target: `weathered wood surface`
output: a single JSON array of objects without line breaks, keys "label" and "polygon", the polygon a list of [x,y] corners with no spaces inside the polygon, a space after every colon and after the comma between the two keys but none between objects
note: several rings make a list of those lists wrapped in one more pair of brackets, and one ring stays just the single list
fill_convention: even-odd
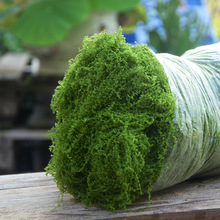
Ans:
[{"label": "weathered wood surface", "polygon": [[32,129],[9,129],[7,130],[0,130],[0,139],[20,140],[47,140],[46,135],[48,132],[48,130],[46,129],[30,130]]},{"label": "weathered wood surface", "polygon": [[[79,220],[108,219],[119,219],[123,220],[146,219],[180,220],[191,219],[189,220],[198,219],[200,220],[205,219],[220,219],[220,176],[198,180],[190,180],[159,192],[152,195],[152,203],[150,207],[144,211],[134,212],[130,212],[120,211],[113,213],[92,206],[91,208],[85,209],[83,204],[74,201],[71,195],[65,195],[62,205],[52,212],[48,211],[56,206],[59,192],[53,180],[50,176],[45,176],[45,173],[33,173],[31,174],[6,175],[0,176],[0,219],[70,219]],[[147,199],[142,197],[132,205],[128,207],[135,209],[145,207],[147,203]]]}]

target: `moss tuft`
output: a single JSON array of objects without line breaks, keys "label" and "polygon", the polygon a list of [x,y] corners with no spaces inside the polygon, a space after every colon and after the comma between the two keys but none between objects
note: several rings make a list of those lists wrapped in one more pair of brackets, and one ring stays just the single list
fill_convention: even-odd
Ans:
[{"label": "moss tuft", "polygon": [[87,205],[95,204],[108,210],[124,209],[146,191],[150,192],[152,184],[156,181],[162,169],[164,157],[172,135],[175,104],[168,82],[162,66],[145,44],[132,46],[126,43],[121,31],[111,34],[104,32],[89,38],[84,39],[83,46],[76,58],[72,60],[63,80],[59,82],[52,99],[51,108],[56,114],[57,121],[54,127],[50,130],[49,135],[53,142],[51,148],[52,158],[46,169],[47,174],[51,174],[54,178],[61,193],[69,193]]}]

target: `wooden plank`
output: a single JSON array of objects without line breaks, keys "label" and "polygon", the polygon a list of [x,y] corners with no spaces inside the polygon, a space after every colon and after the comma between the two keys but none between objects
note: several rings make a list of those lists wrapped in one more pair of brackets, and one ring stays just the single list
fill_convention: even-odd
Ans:
[{"label": "wooden plank", "polygon": [[48,140],[45,135],[48,133],[48,130],[44,129],[35,130],[27,129],[11,129],[9,130],[1,130],[0,133],[0,139],[4,139],[19,140]]},{"label": "wooden plank", "polygon": [[[45,173],[32,173],[30,174],[8,175],[0,176],[0,219],[77,219],[85,220],[86,219],[115,219],[122,220],[147,219],[179,220],[192,219],[206,220],[209,219],[220,219],[220,176],[198,180],[191,180],[153,194],[151,206],[147,210],[136,212],[130,212],[120,211],[113,213],[93,206],[87,209],[84,209],[84,204],[74,201],[71,195],[65,195],[62,205],[52,212],[47,212],[56,206],[59,192],[53,180],[50,176],[45,176]],[[145,207],[147,204],[147,200],[144,195],[128,208],[136,209]]]}]

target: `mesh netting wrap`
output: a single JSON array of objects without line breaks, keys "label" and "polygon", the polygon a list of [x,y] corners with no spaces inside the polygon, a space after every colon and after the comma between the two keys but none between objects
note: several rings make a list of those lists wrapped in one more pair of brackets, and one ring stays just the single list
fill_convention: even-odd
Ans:
[{"label": "mesh netting wrap", "polygon": [[175,113],[180,130],[177,136],[177,143],[175,147],[168,150],[164,163],[163,170],[159,178],[154,185],[153,190],[162,189],[183,181],[193,176],[208,176],[220,174],[220,88],[220,43],[204,46],[188,51],[180,57],[175,56],[168,54],[155,54],[159,61],[163,65],[172,92],[175,96],[177,109]]},{"label": "mesh netting wrap", "polygon": [[82,48],[74,60],[70,61],[69,68],[55,90],[51,103],[51,107],[56,116],[56,122],[48,135],[52,141],[50,148],[52,155],[51,159],[46,169],[46,173],[52,175],[62,195],[68,192],[88,207],[94,204],[111,211],[119,209],[125,209],[141,195],[148,193],[150,199],[151,191],[156,191],[176,184],[194,176],[199,176],[220,174],[220,121],[219,117],[220,75],[220,44],[201,47],[186,52],[183,56],[179,57],[168,54],[155,54],[145,45],[133,45],[127,44],[121,30],[111,34],[104,32],[84,39]]}]

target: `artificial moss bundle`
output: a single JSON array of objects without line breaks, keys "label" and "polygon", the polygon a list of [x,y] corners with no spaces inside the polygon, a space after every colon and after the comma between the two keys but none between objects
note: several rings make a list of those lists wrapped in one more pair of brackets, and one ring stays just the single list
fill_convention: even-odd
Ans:
[{"label": "artificial moss bundle", "polygon": [[126,43],[121,31],[117,33],[109,34],[104,32],[89,38],[84,39],[83,46],[76,58],[70,61],[69,68],[53,95],[51,106],[56,115],[56,123],[49,133],[49,137],[53,140],[50,149],[52,153],[52,158],[46,169],[47,174],[51,174],[54,178],[61,193],[69,193],[88,206],[95,204],[108,210],[124,209],[146,191],[150,194],[152,185],[157,179],[161,172],[165,155],[168,147],[172,145],[172,140],[174,132],[174,112],[176,108],[175,101],[171,92],[167,77],[162,66],[146,45],[138,45],[132,46]]}]

